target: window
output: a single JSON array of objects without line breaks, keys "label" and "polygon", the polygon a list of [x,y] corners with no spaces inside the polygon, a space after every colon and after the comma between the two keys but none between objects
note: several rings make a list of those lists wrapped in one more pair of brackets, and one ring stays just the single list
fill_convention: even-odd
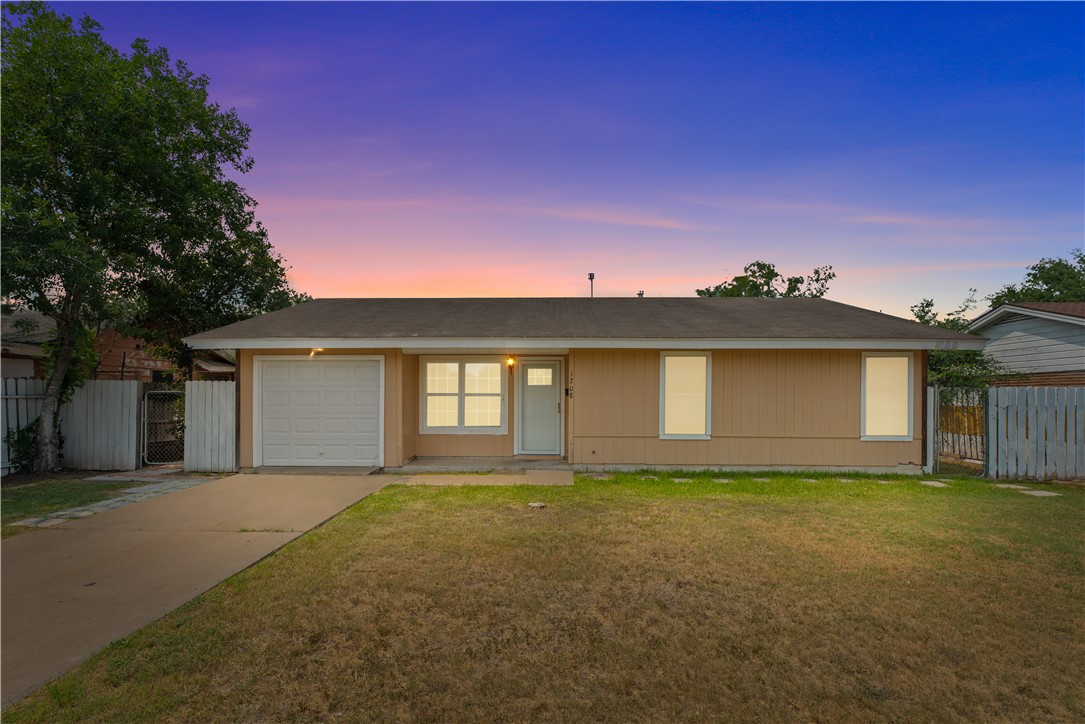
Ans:
[{"label": "window", "polygon": [[912,355],[881,353],[863,353],[862,364],[861,440],[912,440]]},{"label": "window", "polygon": [[466,358],[462,359],[423,359],[421,366],[421,432],[453,434],[504,434],[507,429],[506,405],[504,404],[507,380],[501,360]]},{"label": "window", "polygon": [[710,354],[694,353],[661,353],[660,437],[676,439],[708,439],[710,435],[710,407],[711,373]]}]

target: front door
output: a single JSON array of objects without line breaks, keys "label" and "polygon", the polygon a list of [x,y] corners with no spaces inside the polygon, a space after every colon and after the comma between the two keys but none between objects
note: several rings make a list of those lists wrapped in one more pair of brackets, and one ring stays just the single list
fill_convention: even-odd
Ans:
[{"label": "front door", "polygon": [[562,392],[560,369],[562,364],[557,361],[543,362],[526,362],[522,364],[519,395],[520,414],[519,453],[557,455],[561,454],[561,414]]}]

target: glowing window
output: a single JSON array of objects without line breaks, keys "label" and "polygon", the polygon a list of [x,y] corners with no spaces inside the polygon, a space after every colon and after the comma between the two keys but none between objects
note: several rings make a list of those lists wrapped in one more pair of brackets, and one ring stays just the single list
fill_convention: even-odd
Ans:
[{"label": "glowing window", "polygon": [[912,355],[897,355],[865,353],[862,360],[862,388],[861,435],[862,439],[912,440],[912,417],[911,410],[912,388]]},{"label": "glowing window", "polygon": [[422,433],[471,434],[504,434],[507,430],[505,403],[507,376],[501,361],[465,359],[422,360],[420,429]]},{"label": "glowing window", "polygon": [[528,386],[550,386],[552,383],[552,369],[546,368],[532,368],[528,370]]},{"label": "glowing window", "polygon": [[710,355],[706,353],[662,353],[661,358],[660,437],[682,439],[707,439],[710,435]]}]

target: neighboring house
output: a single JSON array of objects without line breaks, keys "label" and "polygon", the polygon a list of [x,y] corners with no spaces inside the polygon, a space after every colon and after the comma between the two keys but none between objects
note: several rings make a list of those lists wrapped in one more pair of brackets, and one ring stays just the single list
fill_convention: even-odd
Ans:
[{"label": "neighboring house", "polygon": [[189,337],[185,341],[196,349],[236,349],[238,362],[240,466],[399,466],[417,457],[521,456],[564,459],[575,465],[711,466],[716,467],[773,466],[916,471],[924,461],[926,350],[947,348],[982,349],[983,339],[821,299],[676,298],[542,298],[534,299],[320,299]]},{"label": "neighboring house", "polygon": [[1002,382],[1013,385],[1068,386],[1085,385],[1085,302],[1038,302],[1004,304],[985,313],[972,322],[970,330],[988,337],[985,352],[1003,365],[1009,374]]},{"label": "neighboring house", "polygon": [[[0,357],[0,374],[4,377],[43,377],[46,353],[42,345],[54,336],[55,322],[39,313],[28,310],[22,310],[2,317],[2,353]],[[152,356],[146,352],[142,341],[128,337],[110,329],[104,329],[95,336],[94,348],[99,360],[92,377],[101,380],[135,380],[149,382],[159,381],[171,371],[173,366],[169,361]]]}]

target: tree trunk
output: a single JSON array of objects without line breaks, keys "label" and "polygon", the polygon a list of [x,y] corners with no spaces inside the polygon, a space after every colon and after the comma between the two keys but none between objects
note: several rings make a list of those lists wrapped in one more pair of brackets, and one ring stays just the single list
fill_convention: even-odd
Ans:
[{"label": "tree trunk", "polygon": [[38,433],[37,450],[34,466],[35,472],[46,472],[55,470],[60,468],[59,408],[61,403],[65,380],[75,351],[79,326],[68,320],[58,320],[56,331],[56,346],[54,350],[50,374],[47,380],[43,403],[38,423]]}]

